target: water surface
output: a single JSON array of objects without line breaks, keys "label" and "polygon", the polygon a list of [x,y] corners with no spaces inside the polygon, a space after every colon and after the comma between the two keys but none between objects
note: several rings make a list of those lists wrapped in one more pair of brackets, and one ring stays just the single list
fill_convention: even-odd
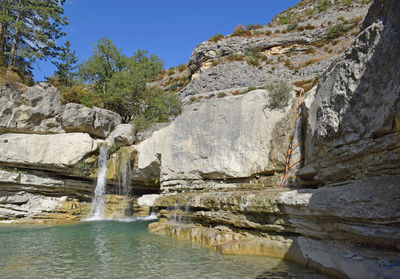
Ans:
[{"label": "water surface", "polygon": [[24,226],[0,225],[0,278],[171,278],[184,279],[197,278],[258,278],[328,278],[322,275],[294,264],[271,258],[255,256],[236,256],[222,255],[214,251],[187,243],[177,242],[170,238],[148,233],[147,228],[149,221],[138,220],[130,222],[107,221],[83,222],[78,224],[51,226]]}]

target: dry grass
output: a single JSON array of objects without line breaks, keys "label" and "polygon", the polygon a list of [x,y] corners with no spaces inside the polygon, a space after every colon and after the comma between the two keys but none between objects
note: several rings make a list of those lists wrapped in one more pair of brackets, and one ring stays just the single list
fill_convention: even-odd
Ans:
[{"label": "dry grass", "polygon": [[220,98],[222,98],[228,95],[224,92],[219,92],[221,93],[218,93],[217,97]]}]

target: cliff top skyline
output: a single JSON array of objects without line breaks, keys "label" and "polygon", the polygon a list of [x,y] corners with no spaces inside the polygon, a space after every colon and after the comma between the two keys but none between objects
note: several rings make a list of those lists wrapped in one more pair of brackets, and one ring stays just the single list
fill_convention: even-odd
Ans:
[{"label": "cliff top skyline", "polygon": [[[64,29],[68,36],[61,39],[61,43],[67,40],[71,41],[72,49],[76,50],[76,54],[80,62],[84,61],[92,54],[93,46],[100,39],[104,37],[111,39],[117,47],[122,49],[124,54],[131,55],[138,49],[145,49],[163,59],[166,68],[176,66],[187,62],[194,47],[218,32],[224,35],[231,34],[235,26],[239,24],[267,24],[271,19],[282,11],[296,4],[300,0],[250,0],[245,2],[236,0],[232,1],[213,1],[207,0],[200,3],[179,0],[166,2],[158,1],[118,1],[118,5],[111,5],[110,1],[102,0],[97,1],[95,6],[93,1],[73,0],[68,0],[65,5],[65,15],[70,23]],[[36,81],[41,81],[53,74],[54,66],[48,61],[39,61],[34,64],[34,77]]]}]

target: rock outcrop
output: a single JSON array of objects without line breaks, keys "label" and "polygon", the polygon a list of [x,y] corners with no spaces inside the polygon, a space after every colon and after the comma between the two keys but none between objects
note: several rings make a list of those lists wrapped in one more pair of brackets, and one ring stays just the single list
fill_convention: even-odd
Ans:
[{"label": "rock outcrop", "polygon": [[[399,215],[400,155],[399,101],[400,95],[400,27],[400,3],[394,0],[376,0],[372,5],[358,35],[346,50],[320,76],[318,86],[306,93],[302,104],[300,169],[296,172],[296,180],[290,180],[287,186],[302,189],[282,191],[257,187],[261,180],[255,180],[248,183],[235,182],[231,187],[220,190],[204,188],[202,192],[190,191],[190,186],[184,189],[189,192],[163,195],[152,203],[151,208],[158,211],[161,220],[149,227],[151,231],[179,239],[192,241],[225,253],[268,255],[290,259],[339,277],[350,278],[397,278],[400,243]],[[191,153],[187,157],[192,159],[191,167],[197,164]],[[282,141],[274,134],[275,144]],[[201,100],[207,104],[212,104],[211,100]],[[160,152],[162,170],[163,152]],[[156,133],[150,140],[158,138]],[[205,43],[200,49],[212,43]],[[195,57],[199,62],[204,58]],[[249,143],[255,138],[248,137]],[[192,181],[192,189],[196,188]]]},{"label": "rock outcrop", "polygon": [[0,135],[0,164],[4,165],[46,169],[62,169],[70,167],[76,164],[86,156],[97,149],[97,144],[88,134],[82,133],[57,134],[53,135],[42,135],[20,134],[9,134]]},{"label": "rock outcrop", "polygon": [[116,127],[108,137],[107,140],[107,145],[111,147],[111,146],[115,145],[118,149],[119,147],[132,145],[135,140],[135,129],[133,125],[131,124],[121,124],[117,126]]},{"label": "rock outcrop", "polygon": [[61,120],[60,116],[63,110],[63,107],[60,101],[61,93],[54,87],[45,83],[41,83],[28,89],[24,92],[20,92],[6,87],[0,87],[0,134],[8,132],[23,133],[35,133],[39,134],[56,133],[63,133],[64,131],[61,125]]},{"label": "rock outcrop", "polygon": [[65,106],[61,103],[61,92],[55,87],[46,83],[41,83],[29,88],[23,92],[7,87],[0,87],[0,134],[7,133],[51,134],[56,134],[68,132],[77,132],[88,133],[94,137],[105,138],[112,132],[117,125],[121,124],[121,117],[117,114],[111,111],[95,107],[89,108],[79,104],[70,103]]},{"label": "rock outcrop", "polygon": [[204,103],[194,104],[186,108],[182,115],[177,118],[171,125],[154,133],[152,137],[137,145],[136,149],[137,153],[134,175],[138,180],[144,174],[150,176],[141,178],[145,180],[156,179],[161,181],[161,185],[163,190],[182,188],[188,182],[195,180],[218,180],[250,178],[256,175],[265,174],[271,175],[275,172],[282,172],[284,168],[284,150],[275,151],[273,136],[283,135],[282,140],[286,142],[294,122],[294,92],[286,92],[290,100],[287,105],[277,110],[270,110],[269,105],[269,92],[265,90],[256,90],[246,94],[223,99],[219,99]]},{"label": "rock outcrop", "polygon": [[65,109],[62,114],[62,127],[68,132],[79,132],[88,133],[93,136],[102,138],[106,138],[113,131],[115,127],[121,123],[121,118],[118,114],[108,110],[97,108],[98,107],[89,108],[80,104],[70,103],[66,105]]},{"label": "rock outcrop", "polygon": [[[285,78],[292,82],[300,82],[306,80],[318,78],[322,71],[332,63],[346,49],[361,26],[361,22],[367,11],[368,7],[365,3],[352,2],[350,10],[348,4],[338,0],[325,11],[318,8],[321,2],[313,1],[302,1],[294,8],[288,9],[275,18],[266,26],[260,26],[256,28],[225,36],[215,40],[211,39],[198,45],[192,52],[188,62],[188,67],[192,82],[178,91],[185,104],[195,101],[205,101],[205,97],[213,98],[220,93],[230,94],[237,91],[244,91],[250,87],[261,87],[273,81]],[[169,80],[181,79],[180,73],[174,73]],[[346,30],[332,34],[335,29]],[[326,39],[337,36],[338,40]]]},{"label": "rock outcrop", "polygon": [[[399,134],[400,130],[400,32],[400,20],[396,16],[400,9],[398,4],[392,2],[390,10],[388,1],[382,1],[386,3],[375,3],[371,9],[364,24],[364,28],[344,54],[338,61],[326,70],[322,75],[312,104],[306,111],[305,159],[306,169],[299,172],[300,176],[307,180],[316,180],[322,183],[359,178],[365,176],[374,176],[382,174],[399,174],[400,156]],[[384,11],[388,13],[383,17]],[[312,168],[314,173],[309,173]]]},{"label": "rock outcrop", "polygon": [[[340,277],[361,278],[394,278],[395,271],[381,269],[379,265],[388,265],[397,259],[396,247],[400,246],[400,233],[398,227],[393,225],[397,220],[400,205],[397,201],[399,196],[398,177],[387,176],[355,182],[339,187],[323,187],[319,189],[307,189],[282,192],[278,190],[193,193],[163,196],[154,201],[152,206],[160,209],[160,218],[170,218],[170,222],[161,221],[150,226],[151,231],[169,235],[179,240],[188,240],[225,253],[263,255],[290,259],[333,274]],[[202,225],[191,225],[186,223],[193,223]],[[366,250],[359,247],[371,247]]]}]

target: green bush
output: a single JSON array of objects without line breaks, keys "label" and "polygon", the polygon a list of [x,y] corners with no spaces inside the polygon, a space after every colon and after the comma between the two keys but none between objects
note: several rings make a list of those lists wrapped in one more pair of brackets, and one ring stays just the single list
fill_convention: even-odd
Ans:
[{"label": "green bush", "polygon": [[318,6],[318,11],[321,12],[325,11],[333,4],[329,1],[331,0],[321,0],[321,2],[320,0],[318,4],[317,8]]},{"label": "green bush", "polygon": [[273,83],[268,84],[265,88],[269,91],[269,97],[268,95],[269,102],[268,107],[272,109],[280,109],[286,106],[287,106],[292,88],[289,82],[285,80],[280,80],[280,81]]},{"label": "green bush", "polygon": [[176,93],[170,92],[166,92],[161,89],[157,88],[152,88],[147,91],[145,101],[143,105],[143,110],[136,115],[133,119],[133,123],[134,123],[138,131],[146,129],[154,123],[168,122],[170,116],[175,116],[179,115],[182,111],[182,107],[180,99]]},{"label": "green bush", "polygon": [[281,25],[285,24],[289,24],[291,21],[292,14],[289,10],[285,15],[279,17],[279,24]]},{"label": "green bush", "polygon": [[250,56],[259,57],[261,52],[264,50],[262,47],[256,47],[249,49],[245,51],[245,55],[248,56]]},{"label": "green bush", "polygon": [[251,56],[246,59],[247,64],[251,65],[252,66],[256,66],[256,67],[260,65],[259,60],[259,58],[255,56]]},{"label": "green bush", "polygon": [[329,40],[334,39],[339,37],[351,29],[351,26],[347,25],[343,23],[339,23],[330,27],[327,34],[325,38]]},{"label": "green bush", "polygon": [[298,24],[296,23],[292,23],[287,26],[287,31],[290,32],[295,30],[298,26]]},{"label": "green bush", "polygon": [[236,61],[242,61],[244,60],[244,56],[239,54],[230,54],[227,58],[227,60],[231,62]]},{"label": "green bush", "polygon": [[13,71],[6,71],[0,78],[0,85],[5,86],[12,88],[17,88],[18,83],[22,83],[22,79],[19,74]]},{"label": "green bush", "polygon": [[237,25],[234,29],[233,34],[232,32],[232,36],[250,36],[251,34],[251,32],[245,29],[245,26],[241,25]]},{"label": "green bush", "polygon": [[216,42],[224,38],[224,35],[220,34],[222,33],[218,33],[214,35],[209,38],[208,41],[212,42]]},{"label": "green bush", "polygon": [[346,5],[348,7],[352,7],[354,3],[354,0],[345,0],[343,1],[344,5]]},{"label": "green bush", "polygon": [[182,72],[186,70],[188,68],[186,64],[181,64],[176,67],[176,68],[178,72]]},{"label": "green bush", "polygon": [[247,24],[246,26],[246,30],[253,30],[263,28],[263,25],[261,24]]}]

